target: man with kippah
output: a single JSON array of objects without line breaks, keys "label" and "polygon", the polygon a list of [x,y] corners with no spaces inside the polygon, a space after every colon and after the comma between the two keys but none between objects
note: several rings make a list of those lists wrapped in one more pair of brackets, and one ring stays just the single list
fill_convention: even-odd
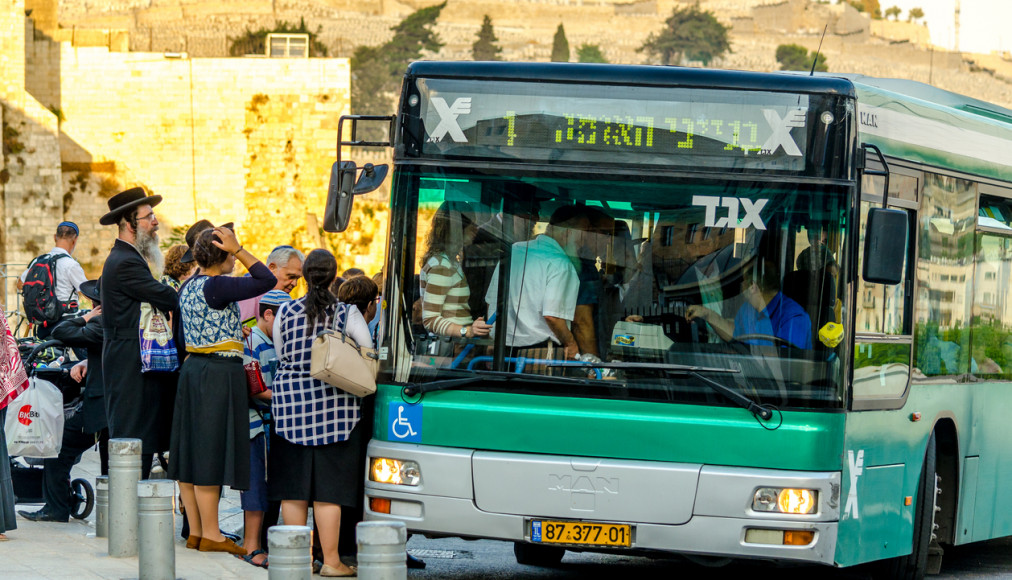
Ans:
[{"label": "man with kippah", "polygon": [[[77,297],[80,290],[80,285],[87,280],[82,267],[72,256],[79,236],[79,227],[74,222],[64,221],[58,225],[54,238],[54,247],[46,254],[35,258],[16,283],[17,289],[21,290],[32,266],[37,261],[44,256],[55,258],[54,272],[56,285],[54,290],[56,298],[63,306],[64,314],[72,313],[77,310]],[[53,327],[48,327],[43,333],[47,336]],[[40,328],[40,338],[44,338],[42,329]]]}]

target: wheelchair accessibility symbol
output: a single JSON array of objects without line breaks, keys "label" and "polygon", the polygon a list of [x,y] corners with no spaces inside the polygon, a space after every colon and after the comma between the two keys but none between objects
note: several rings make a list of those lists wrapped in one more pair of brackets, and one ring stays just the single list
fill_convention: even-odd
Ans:
[{"label": "wheelchair accessibility symbol", "polygon": [[402,402],[390,402],[388,417],[390,423],[388,435],[391,440],[411,442],[421,442],[422,420],[422,409],[420,405],[409,405]]}]

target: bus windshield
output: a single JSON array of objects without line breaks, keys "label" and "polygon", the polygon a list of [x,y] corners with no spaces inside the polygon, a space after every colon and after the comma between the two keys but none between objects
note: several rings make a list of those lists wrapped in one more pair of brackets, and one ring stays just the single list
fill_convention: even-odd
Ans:
[{"label": "bus windshield", "polygon": [[397,278],[406,306],[392,316],[391,327],[404,331],[406,345],[385,361],[386,369],[417,383],[466,378],[481,373],[523,373],[524,381],[458,381],[460,388],[729,405],[691,373],[670,371],[680,365],[704,368],[709,377],[762,404],[803,408],[841,408],[844,401],[841,352],[848,293],[840,266],[846,263],[848,199],[846,186],[765,181],[578,174],[400,165],[395,178],[393,202],[405,217],[392,233],[406,240]]}]

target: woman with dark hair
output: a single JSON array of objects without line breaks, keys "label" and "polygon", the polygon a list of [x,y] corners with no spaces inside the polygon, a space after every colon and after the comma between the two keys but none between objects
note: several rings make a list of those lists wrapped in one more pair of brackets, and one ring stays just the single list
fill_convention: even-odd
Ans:
[{"label": "woman with dark hair", "polygon": [[358,425],[361,417],[361,399],[313,378],[309,375],[312,343],[319,331],[336,326],[363,347],[373,347],[365,319],[358,308],[339,302],[329,289],[337,274],[337,262],[329,251],[318,249],[308,254],[302,270],[309,290],[305,296],[282,305],[275,318],[273,336],[279,364],[272,387],[275,424],[271,436],[268,466],[269,500],[282,502],[282,515],[286,524],[305,525],[311,501],[324,557],[320,575],[328,577],[353,576],[357,570],[340,562],[338,550],[342,507],[355,508],[361,496],[360,466],[363,461],[361,439],[368,436]]},{"label": "woman with dark hair", "polygon": [[[181,325],[188,355],[182,365],[174,409],[170,448],[169,477],[178,481],[190,533],[186,546],[195,549],[245,555],[246,549],[223,537],[219,527],[218,506],[222,484],[241,490],[248,490],[250,478],[246,373],[242,365],[243,334],[238,301],[264,294],[276,285],[277,280],[268,268],[242,247],[231,229],[219,227],[201,232],[195,241],[192,253],[201,270],[184,284],[180,291]],[[250,277],[230,277],[237,259],[249,270]]]},{"label": "woman with dark hair", "polygon": [[425,329],[434,335],[468,338],[488,336],[491,327],[481,318],[473,320],[469,306],[470,290],[459,261],[462,250],[472,242],[477,232],[474,213],[467,203],[446,201],[435,212],[427,241],[427,250],[423,256],[420,283],[422,306],[422,323]]}]

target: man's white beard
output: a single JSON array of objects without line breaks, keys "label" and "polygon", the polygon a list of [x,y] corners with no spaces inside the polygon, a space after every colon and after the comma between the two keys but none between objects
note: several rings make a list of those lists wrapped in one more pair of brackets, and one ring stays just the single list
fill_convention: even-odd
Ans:
[{"label": "man's white beard", "polygon": [[136,245],[138,250],[148,263],[150,268],[156,277],[161,275],[164,267],[164,258],[159,248],[159,239],[156,232],[148,232],[144,230],[138,230],[136,240]]}]

